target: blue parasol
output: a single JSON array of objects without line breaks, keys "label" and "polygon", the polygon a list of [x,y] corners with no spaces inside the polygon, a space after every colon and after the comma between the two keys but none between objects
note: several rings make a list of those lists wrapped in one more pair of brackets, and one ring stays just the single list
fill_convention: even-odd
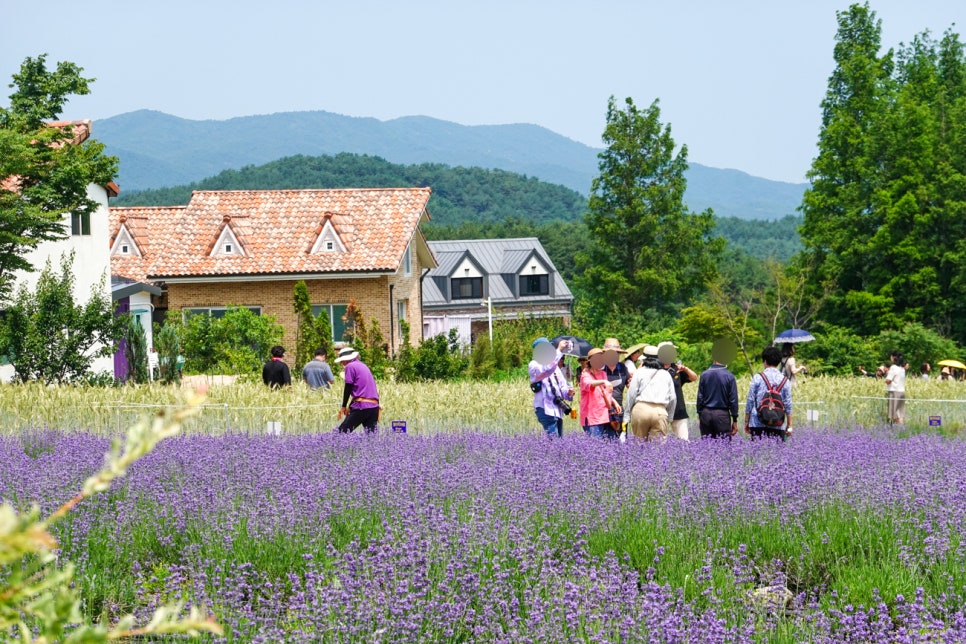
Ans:
[{"label": "blue parasol", "polygon": [[789,329],[782,332],[775,337],[775,344],[792,343],[807,342],[815,340],[814,336],[807,331],[802,329]]}]

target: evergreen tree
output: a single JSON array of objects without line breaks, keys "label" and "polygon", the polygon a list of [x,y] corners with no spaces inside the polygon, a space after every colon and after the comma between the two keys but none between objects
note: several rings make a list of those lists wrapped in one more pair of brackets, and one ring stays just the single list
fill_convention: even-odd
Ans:
[{"label": "evergreen tree", "polygon": [[[882,222],[882,213],[875,205],[883,182],[881,171],[885,156],[884,143],[879,133],[886,127],[894,94],[892,50],[881,56],[881,23],[868,5],[854,4],[847,11],[837,12],[838,28],[834,50],[835,69],[829,79],[826,95],[822,103],[822,122],[818,145],[819,152],[808,175],[812,182],[803,199],[802,241],[816,268],[809,283],[814,290],[826,279],[836,285],[828,303],[833,317],[852,326],[866,320],[878,325],[883,319],[882,312],[891,309],[891,303],[870,292],[870,241]],[[879,328],[869,328],[874,334]]]},{"label": "evergreen tree", "polygon": [[716,273],[715,260],[723,248],[723,240],[712,236],[714,217],[710,209],[698,215],[688,211],[683,201],[686,186],[687,150],[684,146],[675,154],[675,145],[669,125],[662,126],[657,100],[642,111],[628,97],[622,109],[611,96],[603,139],[608,146],[599,156],[600,175],[593,181],[588,213],[584,218],[594,247],[578,256],[579,269],[583,270],[576,283],[587,298],[580,312],[586,323],[594,327],[614,316],[667,314],[702,291]]},{"label": "evergreen tree", "polygon": [[129,317],[125,338],[125,356],[128,367],[128,381],[137,384],[146,384],[149,380],[147,346],[146,335],[138,317],[133,315]]}]

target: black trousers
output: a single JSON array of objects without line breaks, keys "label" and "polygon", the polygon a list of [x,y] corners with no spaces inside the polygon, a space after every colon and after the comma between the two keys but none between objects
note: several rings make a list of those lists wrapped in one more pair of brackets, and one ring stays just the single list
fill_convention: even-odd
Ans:
[{"label": "black trousers", "polygon": [[704,408],[699,415],[699,423],[700,433],[702,438],[731,438],[732,425],[730,412],[726,409],[718,409]]},{"label": "black trousers", "polygon": [[769,438],[781,440],[786,440],[787,434],[784,428],[754,427],[750,427],[749,432],[752,438],[760,439],[763,438]]},{"label": "black trousers", "polygon": [[376,432],[379,414],[379,407],[371,407],[373,408],[351,409],[341,424],[337,428],[339,432],[346,433],[350,433],[355,430],[361,424],[367,433]]}]

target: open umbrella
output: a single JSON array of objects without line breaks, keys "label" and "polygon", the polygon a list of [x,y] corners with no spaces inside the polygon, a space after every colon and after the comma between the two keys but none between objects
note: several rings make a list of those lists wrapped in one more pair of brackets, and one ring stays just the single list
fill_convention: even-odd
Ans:
[{"label": "open umbrella", "polygon": [[555,348],[561,340],[569,340],[571,343],[571,348],[563,353],[575,357],[585,357],[593,346],[589,341],[575,336],[557,336],[550,341]]},{"label": "open umbrella", "polygon": [[947,366],[953,368],[966,370],[966,364],[956,360],[948,359],[936,363],[941,366]]},{"label": "open umbrella", "polygon": [[816,339],[808,331],[801,329],[789,329],[782,332],[776,336],[775,341],[776,344],[789,343],[796,343],[813,341]]}]

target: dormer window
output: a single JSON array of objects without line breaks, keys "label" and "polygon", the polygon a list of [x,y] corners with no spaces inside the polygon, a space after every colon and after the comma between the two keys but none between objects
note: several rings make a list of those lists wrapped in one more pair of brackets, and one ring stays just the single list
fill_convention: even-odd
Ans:
[{"label": "dormer window", "polygon": [[111,250],[111,256],[140,257],[141,254],[125,224],[122,223],[114,240]]},{"label": "dormer window", "polygon": [[211,257],[224,256],[245,256],[245,250],[238,241],[230,225],[226,222],[219,237],[212,250]]},{"label": "dormer window", "polygon": [[346,252],[347,250],[330,220],[326,220],[324,225],[310,251],[310,254]]}]

